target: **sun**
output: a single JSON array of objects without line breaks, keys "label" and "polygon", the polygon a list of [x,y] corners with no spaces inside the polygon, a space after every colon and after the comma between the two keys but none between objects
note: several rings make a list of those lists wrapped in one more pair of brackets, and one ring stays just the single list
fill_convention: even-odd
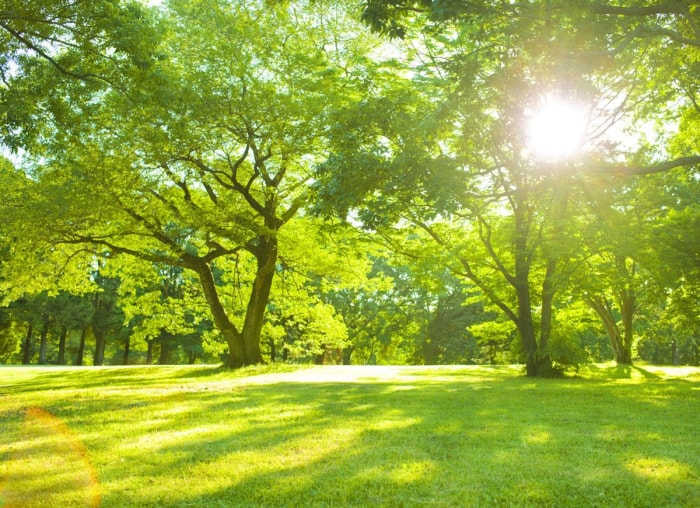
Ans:
[{"label": "sun", "polygon": [[589,113],[583,106],[572,101],[568,101],[553,95],[547,95],[537,109],[525,111],[527,122],[526,126],[527,150],[535,158],[549,162],[557,162],[570,159],[580,151],[585,140],[589,117]]}]

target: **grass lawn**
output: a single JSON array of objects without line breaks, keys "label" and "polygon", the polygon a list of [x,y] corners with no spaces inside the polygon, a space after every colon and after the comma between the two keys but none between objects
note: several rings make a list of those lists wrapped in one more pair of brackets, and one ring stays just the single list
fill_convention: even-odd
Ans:
[{"label": "grass lawn", "polygon": [[533,380],[508,367],[268,367],[232,372],[200,367],[110,367],[106,368],[0,367],[0,506],[83,506],[222,507],[343,506],[442,507],[466,506],[639,507],[700,506],[700,368],[643,368],[590,367],[577,378]]}]

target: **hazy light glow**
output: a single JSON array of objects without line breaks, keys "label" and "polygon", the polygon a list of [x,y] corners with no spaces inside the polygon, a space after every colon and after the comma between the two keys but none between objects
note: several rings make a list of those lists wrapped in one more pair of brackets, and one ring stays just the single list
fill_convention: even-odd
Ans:
[{"label": "hazy light glow", "polygon": [[585,140],[588,121],[588,113],[582,105],[553,96],[548,95],[538,109],[526,111],[527,125],[527,144],[528,152],[539,159],[551,162],[561,161],[572,157],[580,151]]}]

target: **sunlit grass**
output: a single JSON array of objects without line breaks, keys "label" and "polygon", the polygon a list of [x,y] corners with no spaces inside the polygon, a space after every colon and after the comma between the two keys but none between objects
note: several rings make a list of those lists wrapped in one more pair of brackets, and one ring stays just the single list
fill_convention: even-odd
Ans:
[{"label": "sunlit grass", "polygon": [[696,506],[700,495],[700,370],[696,368],[621,368],[605,364],[583,369],[577,378],[532,381],[510,367],[389,368],[296,367],[276,366],[229,372],[210,367],[88,368],[0,368],[0,495],[7,506],[90,506],[98,494],[103,506],[617,506]]}]

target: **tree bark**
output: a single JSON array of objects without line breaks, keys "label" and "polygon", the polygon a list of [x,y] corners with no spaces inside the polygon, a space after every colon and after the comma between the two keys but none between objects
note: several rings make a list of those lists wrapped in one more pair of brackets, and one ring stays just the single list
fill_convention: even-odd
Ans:
[{"label": "tree bark", "polygon": [[352,358],[352,354],[354,351],[354,346],[351,345],[343,349],[342,356],[342,365],[351,365]]},{"label": "tree bark", "polygon": [[31,357],[31,342],[33,331],[33,326],[31,322],[28,325],[27,332],[22,347],[22,364],[26,365],[30,363]]},{"label": "tree bark", "polygon": [[540,349],[547,351],[551,334],[553,307],[554,296],[556,292],[555,277],[558,264],[556,260],[550,259],[547,264],[542,290],[542,303],[541,320],[540,343]]},{"label": "tree bark", "polygon": [[128,365],[129,361],[130,347],[130,342],[131,338],[130,335],[126,337],[122,359],[122,365]]},{"label": "tree bark", "polygon": [[101,332],[96,329],[92,329],[96,339],[95,349],[93,361],[93,366],[102,366],[104,363],[104,357],[106,342],[106,334]]},{"label": "tree bark", "polygon": [[616,363],[623,365],[631,365],[631,343],[628,354],[624,346],[624,340],[610,306],[607,302],[604,297],[598,296],[589,296],[585,299],[601,319],[602,322],[610,341]]},{"label": "tree bark", "polygon": [[632,364],[632,348],[634,340],[633,320],[637,309],[635,291],[627,289],[622,291],[620,295],[620,299],[623,329],[623,340],[621,345],[622,353],[619,363],[630,365]]},{"label": "tree bark", "polygon": [[166,365],[168,361],[169,345],[169,341],[172,337],[171,334],[163,330],[160,334],[160,351],[158,361],[158,365]]},{"label": "tree bark", "polygon": [[210,266],[202,260],[192,257],[185,259],[187,266],[196,272],[200,280],[204,295],[211,311],[214,323],[226,341],[229,349],[229,355],[225,363],[226,368],[239,368],[245,366],[264,363],[261,351],[260,342],[262,327],[273,281],[278,254],[278,245],[277,238],[273,235],[258,237],[256,246],[249,248],[257,260],[257,271],[252,287],[246,310],[243,326],[241,331],[231,322],[221,302],[211,270]]},{"label": "tree bark", "polygon": [[65,351],[67,335],[68,330],[66,326],[62,326],[59,338],[57,363],[60,365],[65,365]]},{"label": "tree bark", "polygon": [[220,300],[210,266],[203,261],[198,259],[194,260],[190,260],[189,266],[196,272],[200,280],[205,298],[209,306],[214,323],[228,345],[229,355],[224,366],[231,368],[238,368],[246,365],[246,358],[242,335],[236,327],[230,320]]},{"label": "tree bark", "polygon": [[39,358],[38,363],[41,365],[45,365],[47,362],[48,331],[49,327],[49,316],[45,314],[42,328],[40,334],[40,341]]},{"label": "tree bark", "polygon": [[515,228],[514,241],[515,274],[511,283],[515,290],[517,302],[517,318],[516,325],[520,336],[526,363],[526,374],[530,377],[547,376],[551,371],[551,358],[540,349],[537,338],[532,311],[532,304],[529,277],[531,266],[531,254],[528,249],[529,223],[526,216],[526,204],[520,202],[514,209]]},{"label": "tree bark", "polygon": [[80,340],[78,349],[76,357],[76,365],[81,366],[83,365],[84,352],[85,344],[87,333],[88,328],[84,327],[81,332]]},{"label": "tree bark", "polygon": [[245,351],[246,365],[251,365],[264,363],[261,352],[260,343],[261,333],[275,271],[278,254],[278,245],[276,237],[260,237],[260,242],[254,253],[257,261],[257,270],[248,304],[242,332],[242,338]]},{"label": "tree bark", "polygon": [[154,339],[152,339],[147,341],[147,352],[146,363],[147,365],[151,365],[153,361],[153,355]]},{"label": "tree bark", "polygon": [[273,364],[276,360],[277,352],[277,350],[274,338],[269,341],[270,351],[270,360]]}]

